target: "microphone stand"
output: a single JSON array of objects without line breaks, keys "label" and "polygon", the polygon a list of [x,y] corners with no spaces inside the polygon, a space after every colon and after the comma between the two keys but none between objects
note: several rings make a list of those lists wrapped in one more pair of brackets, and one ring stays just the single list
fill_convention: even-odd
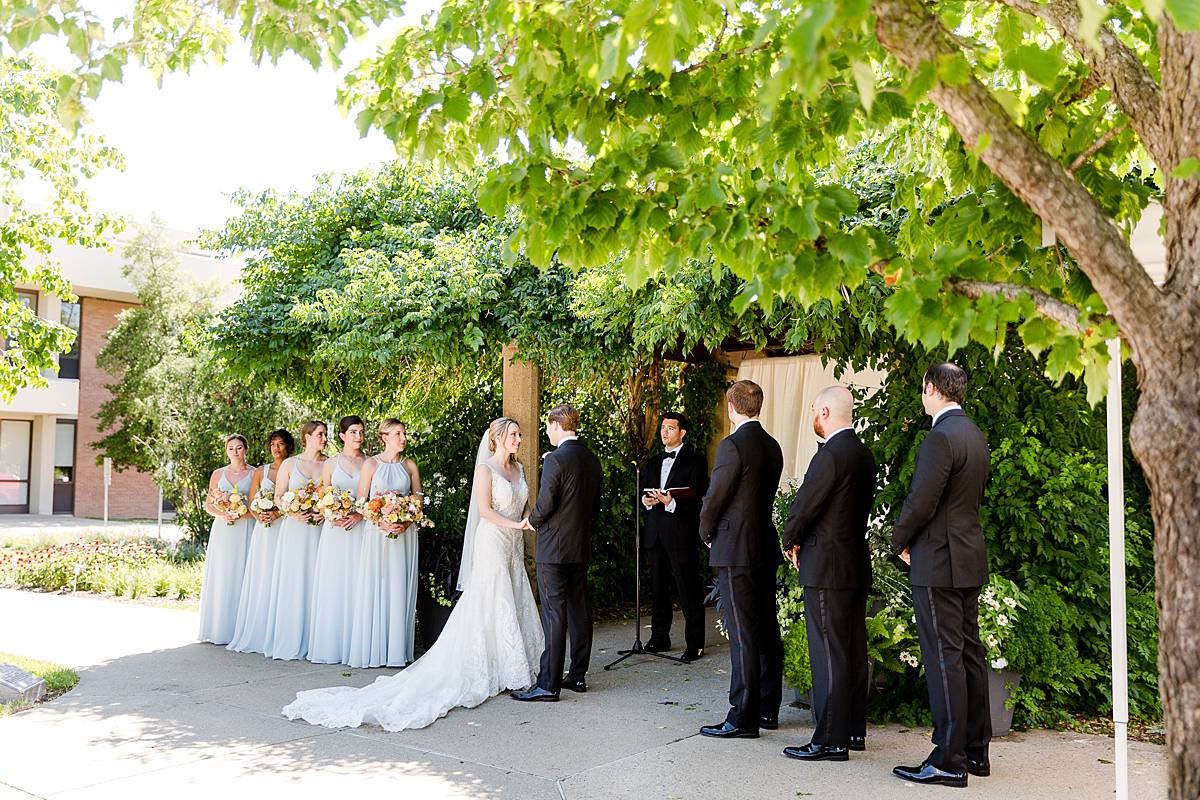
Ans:
[{"label": "microphone stand", "polygon": [[640,559],[640,523],[642,510],[641,505],[641,468],[643,461],[636,460],[631,462],[635,468],[635,606],[635,637],[633,645],[628,649],[618,651],[618,658],[604,667],[606,671],[629,658],[636,655],[654,657],[683,664],[689,663],[681,658],[663,653],[646,650],[641,639],[641,616],[640,593],[641,584]]}]

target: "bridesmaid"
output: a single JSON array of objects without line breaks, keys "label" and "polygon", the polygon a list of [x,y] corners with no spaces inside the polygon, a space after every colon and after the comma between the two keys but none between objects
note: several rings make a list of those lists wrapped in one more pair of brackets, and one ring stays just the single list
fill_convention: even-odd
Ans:
[{"label": "bridesmaid", "polygon": [[[415,527],[393,539],[385,538],[387,530],[368,523],[366,527],[355,590],[354,618],[348,664],[353,667],[403,666],[413,660],[417,580],[417,537]],[[407,443],[405,425],[391,417],[382,423],[379,430],[385,451],[364,462],[358,486],[358,496],[366,499],[390,490],[405,493],[420,492],[420,480],[416,464],[402,455]]]},{"label": "bridesmaid", "polygon": [[[350,655],[350,639],[353,616],[354,583],[356,579],[362,547],[363,526],[361,514],[352,513],[346,517],[323,525],[317,554],[311,601],[308,660],[315,663],[347,663]],[[339,421],[339,437],[343,444],[342,454],[325,462],[321,485],[334,487],[335,491],[348,491],[355,499],[364,459],[362,452],[365,428],[362,418],[348,415]]]},{"label": "bridesmaid", "polygon": [[[320,534],[319,515],[312,513],[286,514],[280,525],[276,556],[272,573],[264,654],[270,658],[286,660],[302,659],[307,656],[312,583]],[[327,437],[327,426],[316,420],[305,423],[301,430],[304,450],[301,454],[287,459],[280,466],[276,483],[276,496],[281,498],[290,488],[301,488],[307,482],[320,483]]]},{"label": "bridesmaid", "polygon": [[236,489],[245,499],[248,507],[252,468],[246,461],[247,440],[238,433],[225,438],[225,450],[229,463],[211,474],[205,508],[214,518],[207,547],[200,605],[199,640],[221,645],[229,643],[234,635],[253,519],[249,514],[234,516],[220,511],[211,504],[211,494],[217,491],[228,494]]},{"label": "bridesmaid", "polygon": [[[271,582],[277,545],[279,512],[275,510],[254,515],[256,522],[252,533],[234,636],[227,649],[238,652],[263,652],[266,638]],[[292,455],[295,446],[293,437],[287,430],[277,429],[269,434],[268,447],[273,461],[254,472],[250,487],[249,499],[253,499],[260,490],[273,492],[279,469],[284,460]]]}]

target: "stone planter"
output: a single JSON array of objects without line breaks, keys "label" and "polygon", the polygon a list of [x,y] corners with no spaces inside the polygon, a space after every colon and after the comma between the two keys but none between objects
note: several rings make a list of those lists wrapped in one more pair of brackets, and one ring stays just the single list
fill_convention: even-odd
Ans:
[{"label": "stone planter", "polygon": [[1011,670],[1002,670],[988,669],[988,678],[989,701],[992,730],[992,736],[997,737],[1007,735],[1011,729],[1014,712],[1012,708],[1008,707],[1008,701],[1012,693],[1020,683],[1021,673]]}]

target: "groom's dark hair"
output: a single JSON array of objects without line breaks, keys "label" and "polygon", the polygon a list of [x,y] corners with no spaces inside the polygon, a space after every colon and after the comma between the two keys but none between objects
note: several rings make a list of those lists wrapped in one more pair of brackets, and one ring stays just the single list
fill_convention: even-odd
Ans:
[{"label": "groom's dark hair", "polygon": [[551,408],[547,415],[547,420],[557,422],[563,430],[577,433],[579,429],[580,416],[578,411],[569,404],[561,404]]}]

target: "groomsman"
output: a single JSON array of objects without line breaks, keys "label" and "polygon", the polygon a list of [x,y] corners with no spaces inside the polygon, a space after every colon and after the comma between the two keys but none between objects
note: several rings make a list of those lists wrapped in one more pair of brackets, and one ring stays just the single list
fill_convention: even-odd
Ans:
[{"label": "groomsman", "polygon": [[893,550],[909,565],[919,638],[934,722],[933,751],[919,767],[895,766],[893,774],[912,782],[966,787],[969,774],[985,778],[990,772],[988,751],[991,735],[986,661],[978,626],[978,598],[988,578],[987,553],[979,519],[979,509],[989,473],[989,449],[983,433],[961,409],[967,385],[967,374],[955,364],[941,363],[929,367],[922,381],[922,404],[933,425],[920,447],[910,491],[892,533]]},{"label": "groomsman", "polygon": [[784,755],[804,761],[848,761],[848,750],[865,750],[868,667],[865,618],[867,598],[871,583],[870,557],[866,534],[875,491],[876,462],[869,448],[860,441],[853,429],[853,396],[843,385],[825,388],[812,403],[813,430],[825,440],[812,460],[790,510],[783,537],[783,548],[799,573],[800,584],[804,587],[805,613],[812,678],[812,697],[816,723],[810,744],[784,748]]},{"label": "groomsman", "polygon": [[726,630],[729,636],[731,664],[730,709],[724,722],[699,729],[702,735],[721,738],[758,738],[760,728],[777,729],[781,698],[783,653],[776,611],[776,569],[783,560],[771,512],[784,461],[779,443],[766,432],[757,419],[763,403],[762,388],[747,379],[734,383],[726,393],[728,415],[735,428],[718,446],[709,487],[701,509],[699,537],[711,548],[709,564],[716,568]]},{"label": "groomsman", "polygon": [[[685,618],[685,649],[681,657],[687,663],[702,657],[705,634],[705,619],[700,568],[698,535],[701,501],[708,487],[707,459],[683,442],[689,427],[686,417],[678,412],[663,415],[660,431],[664,452],[648,459],[643,465],[639,487],[646,512],[643,545],[649,555],[653,601],[651,619],[651,636],[644,649],[654,652],[671,650],[670,630],[672,623],[671,587],[675,588]],[[667,490],[671,488],[687,488],[689,493],[675,496]]]}]

